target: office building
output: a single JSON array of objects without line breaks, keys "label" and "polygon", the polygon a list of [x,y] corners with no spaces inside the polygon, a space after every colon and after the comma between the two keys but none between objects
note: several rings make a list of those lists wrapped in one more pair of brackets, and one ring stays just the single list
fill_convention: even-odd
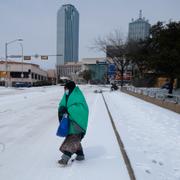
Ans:
[{"label": "office building", "polygon": [[144,17],[142,17],[142,12],[140,9],[139,18],[136,20],[132,19],[132,21],[133,22],[129,23],[129,28],[128,39],[131,40],[135,41],[144,40],[148,37],[149,37],[150,28],[151,26],[148,21],[147,19],[146,21]]},{"label": "office building", "polygon": [[79,14],[77,10],[73,5],[69,4],[64,4],[59,10],[57,16],[57,68],[59,65],[63,65],[68,62],[77,62],[78,60],[79,40]]},{"label": "office building", "polygon": [[91,83],[96,84],[100,83],[101,84],[105,84],[107,82],[108,65],[106,58],[85,58],[81,61],[83,65],[82,67],[82,71],[87,70],[89,70],[91,73]]},{"label": "office building", "polygon": [[68,77],[69,77],[69,78],[75,74],[81,71],[82,67],[82,63],[80,62],[70,62],[63,65],[59,65],[58,67],[58,70],[60,77],[65,77],[63,76]]}]

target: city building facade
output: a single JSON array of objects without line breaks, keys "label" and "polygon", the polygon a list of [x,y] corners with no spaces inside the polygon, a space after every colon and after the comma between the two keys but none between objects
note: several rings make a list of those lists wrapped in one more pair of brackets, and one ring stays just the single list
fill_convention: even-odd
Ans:
[{"label": "city building facade", "polygon": [[128,40],[131,41],[131,40],[135,41],[144,40],[148,37],[149,37],[150,29],[151,26],[149,22],[147,22],[149,21],[144,19],[146,18],[142,17],[142,11],[140,10],[139,18],[136,20],[132,19],[132,21],[133,22],[129,23],[129,25]]},{"label": "city building facade", "polygon": [[60,77],[59,79],[61,79],[68,78],[80,83],[82,83],[84,82],[81,76],[81,73],[86,70],[89,70],[91,73],[91,83],[105,83],[107,82],[108,64],[106,60],[106,58],[85,58],[78,62],[69,62],[63,65],[59,65],[58,68],[59,73]]},{"label": "city building facade", "polygon": [[89,70],[91,73],[91,83],[94,84],[92,83],[96,84],[100,83],[101,84],[105,84],[107,82],[108,68],[108,64],[106,60],[106,58],[83,58],[85,59],[81,59],[83,60],[81,61],[83,65],[82,66],[82,71],[87,70]]},{"label": "city building facade", "polygon": [[69,4],[64,4],[59,10],[57,14],[57,66],[62,65],[63,65],[68,62],[76,62],[78,61],[79,41],[79,14],[77,10],[73,5]]},{"label": "city building facade", "polygon": [[82,67],[82,63],[80,62],[70,62],[68,63],[67,63],[63,65],[59,65],[58,67],[58,71],[61,79],[61,77],[70,77],[74,75],[75,74],[76,74],[81,71]]},{"label": "city building facade", "polygon": [[56,70],[54,69],[51,69],[47,70],[48,81],[52,83],[52,84],[56,84],[56,77],[57,79]]},{"label": "city building facade", "polygon": [[25,63],[12,61],[7,61],[7,63],[6,65],[6,61],[0,61],[0,85],[4,86],[6,81],[8,86],[15,86],[15,84],[20,82],[27,83],[31,85],[39,81],[46,81],[48,76],[46,71],[41,69],[39,65],[29,63]]}]

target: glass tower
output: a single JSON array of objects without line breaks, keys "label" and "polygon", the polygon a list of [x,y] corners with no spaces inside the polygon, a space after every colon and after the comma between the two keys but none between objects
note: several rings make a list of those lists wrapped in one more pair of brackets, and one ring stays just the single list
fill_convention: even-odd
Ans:
[{"label": "glass tower", "polygon": [[65,64],[67,62],[77,62],[78,60],[79,40],[79,14],[77,10],[73,5],[69,4],[65,4],[58,10],[57,17],[57,66]]},{"label": "glass tower", "polygon": [[139,18],[136,20],[134,21],[133,19],[131,23],[129,23],[129,28],[128,39],[131,40],[136,41],[141,40],[145,40],[148,36],[149,38],[149,33],[151,25],[149,24],[148,20],[145,20],[145,18],[142,18],[142,11],[140,10]]}]

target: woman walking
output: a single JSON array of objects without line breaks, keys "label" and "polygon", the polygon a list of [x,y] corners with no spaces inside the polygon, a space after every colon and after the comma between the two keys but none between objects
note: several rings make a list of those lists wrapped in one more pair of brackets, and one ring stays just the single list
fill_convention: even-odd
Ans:
[{"label": "woman walking", "polygon": [[67,136],[62,144],[60,148],[60,150],[63,154],[58,162],[63,165],[67,165],[68,162],[71,157],[75,152],[76,156],[76,160],[80,161],[85,159],[83,149],[81,143],[82,138],[83,138],[86,133],[87,126],[88,122],[88,106],[86,102],[85,98],[82,92],[79,88],[73,81],[70,81],[65,84],[64,88],[65,92],[59,104],[58,112],[59,120],[61,120],[64,114],[68,113],[68,117],[70,121],[69,127],[69,131]]}]

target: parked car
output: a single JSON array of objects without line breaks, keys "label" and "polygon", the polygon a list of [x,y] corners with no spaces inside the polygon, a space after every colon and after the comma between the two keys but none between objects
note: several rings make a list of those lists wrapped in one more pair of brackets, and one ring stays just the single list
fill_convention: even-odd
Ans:
[{"label": "parked car", "polygon": [[27,82],[19,82],[15,83],[15,85],[16,88],[23,87],[32,87],[31,83]]}]

